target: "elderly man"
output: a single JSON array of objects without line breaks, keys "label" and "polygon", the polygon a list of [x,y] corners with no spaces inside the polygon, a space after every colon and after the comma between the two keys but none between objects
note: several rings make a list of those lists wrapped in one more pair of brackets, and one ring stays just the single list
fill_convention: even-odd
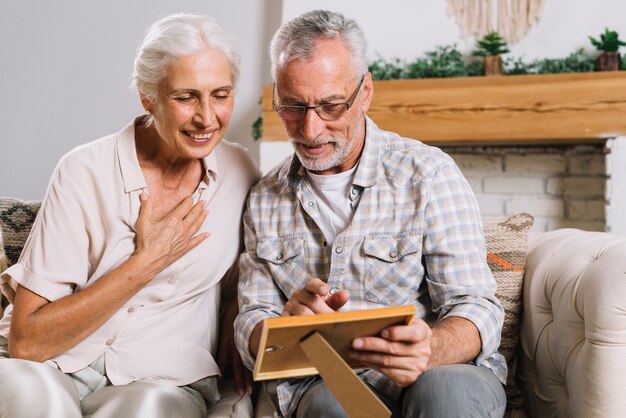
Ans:
[{"label": "elderly man", "polygon": [[[419,318],[409,325],[387,328],[380,336],[354,339],[352,356],[369,367],[359,375],[395,414],[410,417],[502,417],[506,403],[503,387],[507,369],[503,357],[497,353],[504,309],[495,298],[496,284],[486,263],[485,245],[479,211],[470,187],[451,158],[438,149],[378,128],[366,115],[373,96],[373,84],[366,63],[366,41],[358,24],[336,12],[311,11],[283,25],[274,36],[270,47],[275,86],[273,107],[281,117],[296,154],[273,169],[252,190],[244,218],[246,250],[241,259],[239,294],[241,311],[235,323],[237,344],[245,363],[252,369],[264,318],[283,315],[303,315],[411,304],[415,304]],[[345,416],[344,411],[320,378],[279,381],[275,397],[284,416]]]}]

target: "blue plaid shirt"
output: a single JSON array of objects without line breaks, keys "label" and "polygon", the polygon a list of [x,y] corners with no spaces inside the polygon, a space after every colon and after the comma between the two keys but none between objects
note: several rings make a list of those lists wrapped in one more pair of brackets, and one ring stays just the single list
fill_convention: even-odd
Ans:
[{"label": "blue plaid shirt", "polygon": [[[347,290],[350,298],[343,311],[413,304],[417,307],[417,316],[432,324],[444,318],[455,316],[466,318],[475,324],[480,333],[482,348],[474,363],[489,367],[503,383],[506,377],[506,361],[497,351],[504,315],[503,308],[495,297],[496,283],[487,264],[482,222],[477,204],[471,188],[452,159],[437,148],[380,129],[367,117],[364,147],[349,194],[355,212],[349,227],[338,235],[333,243],[327,243],[320,227],[320,215],[315,197],[307,183],[305,169],[295,156],[276,166],[252,189],[244,218],[246,251],[240,258],[239,313],[235,325],[237,345],[246,365],[253,370],[255,358],[249,351],[249,340],[254,327],[265,318],[280,316],[286,300],[312,277],[319,277],[331,287]],[[314,378],[286,379],[277,388],[280,409],[286,417],[293,413],[301,396]],[[373,370],[366,370],[360,377],[395,400],[401,391],[389,378]]]}]

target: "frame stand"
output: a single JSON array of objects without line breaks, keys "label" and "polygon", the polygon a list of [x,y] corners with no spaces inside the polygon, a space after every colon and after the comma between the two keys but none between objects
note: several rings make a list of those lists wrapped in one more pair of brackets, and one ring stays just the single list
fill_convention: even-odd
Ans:
[{"label": "frame stand", "polygon": [[385,405],[353,371],[350,367],[319,332],[315,332],[300,342],[301,349],[318,371],[325,382],[345,411],[348,416],[369,418],[390,417],[391,413]]}]

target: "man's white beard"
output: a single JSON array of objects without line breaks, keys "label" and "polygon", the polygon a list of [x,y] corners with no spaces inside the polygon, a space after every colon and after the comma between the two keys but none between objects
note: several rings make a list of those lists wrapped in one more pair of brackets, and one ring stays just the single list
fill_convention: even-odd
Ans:
[{"label": "man's white beard", "polygon": [[[292,145],[297,156],[302,164],[307,170],[316,172],[329,170],[334,167],[341,165],[347,158],[354,147],[356,137],[358,136],[362,128],[362,124],[360,122],[351,139],[320,136],[313,141],[309,141],[302,139],[295,139],[289,136],[289,141]],[[298,144],[313,146],[328,144],[333,144],[334,149],[331,154],[327,154],[316,156],[308,154],[298,149]]]}]

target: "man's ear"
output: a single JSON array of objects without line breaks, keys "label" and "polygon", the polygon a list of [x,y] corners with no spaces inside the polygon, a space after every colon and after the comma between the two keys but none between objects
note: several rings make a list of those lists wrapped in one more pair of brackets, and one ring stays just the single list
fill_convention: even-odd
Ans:
[{"label": "man's ear", "polygon": [[370,106],[373,99],[374,88],[373,85],[372,76],[369,71],[365,76],[362,96],[361,109],[365,114]]}]

